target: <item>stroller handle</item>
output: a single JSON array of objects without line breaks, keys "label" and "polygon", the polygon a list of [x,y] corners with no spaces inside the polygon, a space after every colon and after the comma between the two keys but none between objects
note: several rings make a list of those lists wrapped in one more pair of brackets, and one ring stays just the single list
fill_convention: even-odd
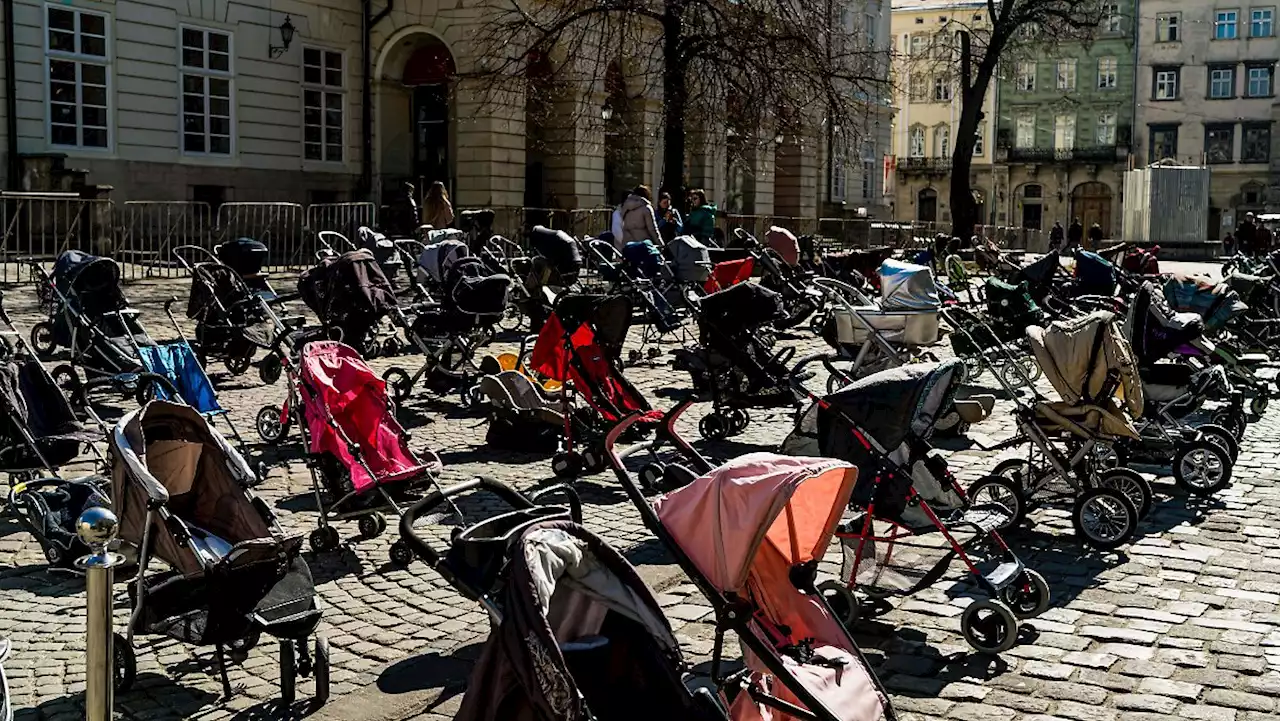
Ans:
[{"label": "stroller handle", "polygon": [[404,511],[400,519],[399,530],[401,538],[432,568],[437,568],[441,560],[440,554],[414,530],[413,525],[417,519],[451,498],[476,490],[483,490],[491,493],[515,509],[520,510],[534,508],[538,499],[553,493],[564,493],[569,500],[571,518],[578,523],[582,523],[582,508],[580,499],[572,488],[563,484],[552,485],[526,497],[503,483],[487,477],[477,477],[472,480],[443,489],[435,490]]},{"label": "stroller handle", "polygon": [[805,386],[805,382],[814,377],[814,372],[805,370],[806,366],[819,361],[833,374],[838,374],[847,379],[847,375],[836,369],[832,363],[840,357],[830,352],[818,352],[802,357],[791,370],[788,379],[793,391],[802,396],[813,396],[814,394]]}]

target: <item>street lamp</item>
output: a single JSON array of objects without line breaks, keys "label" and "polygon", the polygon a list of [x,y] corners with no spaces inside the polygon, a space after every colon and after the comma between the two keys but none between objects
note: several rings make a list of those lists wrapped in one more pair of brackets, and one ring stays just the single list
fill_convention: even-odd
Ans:
[{"label": "street lamp", "polygon": [[288,49],[295,34],[295,29],[291,21],[290,16],[286,16],[285,21],[278,27],[283,45],[276,46],[269,43],[269,57],[273,59],[281,56]]},{"label": "street lamp", "polygon": [[612,120],[614,115],[614,110],[607,100],[601,107],[600,111],[602,120],[608,122]]}]

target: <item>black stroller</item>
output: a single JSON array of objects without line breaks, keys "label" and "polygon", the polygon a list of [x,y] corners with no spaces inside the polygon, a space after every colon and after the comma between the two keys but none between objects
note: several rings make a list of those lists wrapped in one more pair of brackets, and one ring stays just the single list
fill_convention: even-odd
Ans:
[{"label": "black stroller", "polygon": [[315,313],[331,339],[340,341],[355,348],[367,357],[372,357],[381,346],[376,330],[378,326],[398,305],[394,290],[371,251],[361,249],[323,258],[320,264],[302,273],[298,281],[298,289],[304,303]]},{"label": "black stroller", "polygon": [[[495,481],[480,478],[427,496],[402,516],[401,537],[437,572],[467,598],[478,601],[491,617],[491,631],[456,718],[462,721],[504,721],[510,719],[609,721],[646,721],[657,718],[696,721],[725,721],[725,712],[705,689],[692,693],[682,680],[684,666],[679,645],[658,603],[633,568],[615,549],[580,525],[582,512],[575,493],[562,486],[548,488],[530,499]],[[440,552],[413,523],[446,502],[460,515],[454,500],[478,490],[497,497],[513,510],[455,529],[446,551]],[[557,492],[568,494],[569,505],[537,505],[538,498]]]},{"label": "black stroller", "polygon": [[[132,644],[134,634],[164,635],[195,646],[214,646],[225,694],[232,694],[226,668],[227,656],[242,662],[263,632],[280,639],[280,694],[286,707],[294,702],[298,675],[316,678],[315,704],[324,704],[329,694],[329,649],[324,637],[310,642],[321,616],[310,571],[300,554],[302,537],[285,536],[266,504],[245,489],[255,477],[242,457],[192,407],[156,400],[122,419],[109,438],[113,457],[112,494],[122,540],[138,552],[138,573],[128,587],[132,607],[126,639],[115,639],[127,665],[117,672],[118,688],[134,676]],[[170,570],[149,573],[153,557],[165,562]]]},{"label": "black stroller", "polygon": [[741,283],[691,302],[699,330],[699,346],[674,351],[673,367],[691,373],[695,391],[711,398],[714,410],[700,421],[699,430],[703,438],[717,440],[742,433],[751,422],[747,408],[773,408],[794,405],[795,398],[790,385],[787,364],[796,349],[789,347],[774,353],[771,324],[784,316],[782,300],[778,293],[753,283]]}]

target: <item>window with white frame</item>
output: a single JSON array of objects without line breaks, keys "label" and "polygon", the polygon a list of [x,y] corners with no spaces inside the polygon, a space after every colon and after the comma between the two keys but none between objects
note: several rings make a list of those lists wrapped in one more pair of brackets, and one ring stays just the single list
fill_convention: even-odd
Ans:
[{"label": "window with white frame", "polygon": [[866,199],[870,199],[874,196],[876,188],[875,181],[876,165],[877,167],[875,148],[873,144],[869,142],[865,142],[862,146],[862,154],[861,163],[862,171],[861,186],[862,198]]},{"label": "window with white frame", "polygon": [[1157,67],[1153,69],[1153,100],[1174,100],[1178,98],[1179,82],[1179,68]]},{"label": "window with white frame", "polygon": [[1221,40],[1237,39],[1238,35],[1238,11],[1234,10],[1220,10],[1215,13],[1214,28],[1214,33],[1213,38]]},{"label": "window with white frame", "polygon": [[1075,114],[1059,114],[1055,116],[1054,129],[1054,146],[1055,150],[1072,150],[1075,146],[1075,140],[1076,118]]},{"label": "window with white frame", "polygon": [[1015,147],[1020,148],[1031,148],[1035,146],[1036,124],[1035,115],[1030,112],[1024,112],[1017,115],[1016,120]]},{"label": "window with white frame", "polygon": [[914,72],[910,75],[909,86],[909,99],[913,102],[925,102],[929,99],[928,78],[922,73],[918,72]]},{"label": "window with white frame", "polygon": [[925,130],[923,126],[918,125],[910,127],[908,142],[909,142],[908,153],[909,157],[918,158],[924,157],[925,153]]},{"label": "window with white frame", "polygon": [[1117,58],[1111,57],[1106,57],[1098,59],[1097,87],[1100,89],[1116,89],[1118,80],[1118,62]]},{"label": "window with white frame", "polygon": [[342,53],[321,48],[303,47],[303,99],[304,159],[331,162],[341,162],[344,158],[344,66]]},{"label": "window with white frame", "polygon": [[1273,96],[1273,76],[1274,66],[1269,65],[1254,65],[1247,68],[1247,79],[1246,96],[1253,98],[1264,98]]},{"label": "window with white frame", "polygon": [[928,36],[917,33],[910,36],[910,55],[917,57],[922,56],[926,51],[928,44]]},{"label": "window with white frame", "polygon": [[181,53],[180,58],[182,98],[181,127],[181,147],[184,154],[227,156],[232,155],[233,119],[232,84],[233,80],[231,36],[228,32],[183,26],[180,30]]},{"label": "window with white frame", "polygon": [[1235,96],[1235,65],[1223,65],[1221,66],[1209,66],[1209,90],[1208,97],[1212,99],[1227,99]]},{"label": "window with white frame", "polygon": [[935,127],[933,135],[933,156],[937,158],[949,158],[951,154],[950,141],[950,128],[946,124]]},{"label": "window with white frame", "polygon": [[936,102],[950,102],[952,99],[952,85],[950,77],[944,75],[934,78],[933,99]]},{"label": "window with white frame", "polygon": [[1035,90],[1036,86],[1036,63],[1029,61],[1022,61],[1017,64],[1015,84],[1017,90],[1025,92],[1030,92]]},{"label": "window with white frame", "polygon": [[1255,38],[1270,37],[1274,35],[1274,8],[1256,8],[1250,10],[1250,37]]},{"label": "window with white frame", "polygon": [[1071,91],[1076,89],[1077,63],[1076,59],[1064,59],[1058,61],[1056,66],[1057,86],[1057,90],[1062,90]]},{"label": "window with white frame", "polygon": [[1123,18],[1120,12],[1119,4],[1115,2],[1105,2],[1102,6],[1102,14],[1103,18],[1101,27],[1104,33],[1118,33],[1122,31],[1123,23]]},{"label": "window with white frame", "polygon": [[981,156],[985,154],[986,122],[981,122],[975,134],[975,140],[973,154],[976,156]]},{"label": "window with white frame", "polygon": [[51,146],[94,149],[107,149],[111,141],[109,90],[110,61],[108,57],[107,15],[66,7],[46,6],[46,36],[48,141]]},{"label": "window with white frame", "polygon": [[846,169],[845,142],[841,137],[837,136],[832,139],[830,166],[830,189],[829,198],[830,202],[842,203],[846,201],[847,184]]},{"label": "window with white frame", "polygon": [[1097,117],[1096,138],[1099,146],[1113,146],[1116,142],[1116,134],[1118,118],[1116,111],[1100,111]]},{"label": "window with white frame", "polygon": [[1180,13],[1162,13],[1156,15],[1156,42],[1176,42],[1180,41]]}]

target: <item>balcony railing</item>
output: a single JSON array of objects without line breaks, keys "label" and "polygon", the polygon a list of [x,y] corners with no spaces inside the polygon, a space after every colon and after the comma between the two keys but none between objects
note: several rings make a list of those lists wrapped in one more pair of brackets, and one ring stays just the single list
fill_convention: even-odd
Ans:
[{"label": "balcony railing", "polygon": [[898,170],[904,172],[946,172],[950,170],[952,162],[950,157],[908,157],[898,159]]},{"label": "balcony railing", "polygon": [[1073,162],[1096,163],[1113,163],[1122,159],[1128,154],[1128,147],[1119,145],[1106,146],[1082,147],[1064,149],[1046,148],[1007,148],[1006,157],[1008,162],[1045,163],[1068,163]]}]

